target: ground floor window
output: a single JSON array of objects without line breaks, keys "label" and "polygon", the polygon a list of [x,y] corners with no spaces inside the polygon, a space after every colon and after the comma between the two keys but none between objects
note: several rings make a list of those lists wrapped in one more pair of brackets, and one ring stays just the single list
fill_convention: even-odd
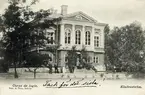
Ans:
[{"label": "ground floor window", "polygon": [[91,62],[91,58],[92,57],[88,56],[86,61],[88,62],[86,63],[90,63]]},{"label": "ground floor window", "polygon": [[68,58],[66,57],[68,57],[67,53],[64,57],[64,60],[66,64],[68,62]]},{"label": "ground floor window", "polygon": [[49,58],[49,62],[53,62],[53,54],[49,54],[50,60]]},{"label": "ground floor window", "polygon": [[97,63],[98,65],[99,61],[99,57],[98,56],[94,56],[94,63]]}]

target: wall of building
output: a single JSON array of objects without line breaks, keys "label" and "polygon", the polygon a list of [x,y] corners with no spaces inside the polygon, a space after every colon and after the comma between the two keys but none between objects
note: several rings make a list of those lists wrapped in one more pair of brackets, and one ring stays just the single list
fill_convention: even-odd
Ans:
[{"label": "wall of building", "polygon": [[[88,56],[89,58],[90,56],[90,62],[88,63],[94,64],[92,65],[96,67],[95,68],[99,71],[105,71],[106,69],[105,70],[104,59],[104,54],[100,54],[92,52],[87,52]],[[65,67],[66,61],[65,63],[65,58],[67,55],[67,51],[60,51],[59,54],[59,66],[61,66]],[[98,61],[100,63],[94,63],[94,57],[97,56],[99,58]]]},{"label": "wall of building", "polygon": [[104,63],[104,54],[93,53],[95,54],[93,55],[98,57],[98,64],[94,64],[95,68],[99,71],[105,71],[106,69]]},{"label": "wall of building", "polygon": [[67,51],[60,51],[59,54],[59,63],[58,61],[59,66],[65,67],[65,62],[66,64],[65,60],[65,56],[67,53]]},{"label": "wall of building", "polygon": [[[76,17],[72,17],[70,20],[70,18],[68,19],[64,19],[60,22],[60,26],[58,32],[58,44],[59,42],[60,46],[58,50],[59,51],[58,55],[57,59],[58,57],[58,62],[59,66],[63,66],[64,67],[66,62],[65,61],[65,56],[67,55],[67,51],[72,49],[73,45],[74,47],[75,45],[77,50],[81,50],[84,46],[88,52],[88,54],[91,58],[91,62],[93,63],[94,59],[93,61],[94,56],[98,56],[99,58],[99,63],[95,64],[96,67],[101,69],[98,70],[104,70],[104,40],[104,27],[105,27],[104,25],[96,24],[95,23],[91,21],[92,22],[87,21],[89,19],[84,18],[82,18],[86,20],[86,21],[72,20]],[[70,29],[71,31],[71,36],[70,45],[69,43],[65,43],[65,31],[66,29]],[[75,43],[76,39],[76,30],[80,30],[81,32],[81,42],[82,43],[78,44]],[[86,42],[86,31],[90,31],[91,35],[90,40],[90,45],[86,45],[85,40]],[[97,47],[94,46],[94,36],[95,36],[98,35],[99,37],[99,46]],[[100,66],[102,67],[97,67]],[[54,33],[56,34],[56,32]],[[57,37],[57,36],[54,36],[56,37]]]},{"label": "wall of building", "polygon": [[[60,54],[59,55],[60,59],[59,64],[61,64],[61,66],[64,66],[65,60],[65,55],[66,55],[68,50],[71,50],[72,46],[76,46],[77,51],[78,50],[81,50],[84,46],[88,52],[88,56],[89,55],[91,59],[90,63],[91,61],[95,66],[98,71],[105,71],[104,58],[104,26],[100,25],[96,25],[93,23],[87,22],[73,21],[65,20],[61,22],[60,33],[60,43],[61,45],[59,49],[60,50]],[[71,40],[70,44],[65,44],[65,31],[66,29],[70,29],[71,31]],[[76,37],[75,31],[77,30],[81,30],[81,44],[75,44],[75,35]],[[91,33],[91,44],[89,45],[85,45],[85,33],[86,31],[90,31]],[[95,35],[99,35],[100,39],[99,47],[94,47],[94,37]],[[94,61],[94,56],[98,56],[99,60],[99,63],[93,63]]]},{"label": "wall of building", "polygon": [[[68,21],[68,22],[66,21],[61,24],[60,38],[60,42],[61,46],[60,49],[66,50],[70,50],[72,47],[73,46],[75,45],[79,51],[80,48],[81,50],[84,45],[88,51],[100,52],[101,49],[101,52],[104,52],[104,26],[98,26],[91,23],[82,22],[76,23],[78,22]],[[69,44],[65,44],[65,29],[71,29],[71,43]],[[77,30],[81,30],[81,44],[77,45],[79,44],[75,44],[75,31]],[[86,31],[90,31],[91,33],[91,44],[89,45],[85,45],[85,33]],[[100,37],[100,46],[96,48],[94,46],[94,37],[95,33],[98,33],[98,34]],[[97,32],[95,31],[97,30]]]}]

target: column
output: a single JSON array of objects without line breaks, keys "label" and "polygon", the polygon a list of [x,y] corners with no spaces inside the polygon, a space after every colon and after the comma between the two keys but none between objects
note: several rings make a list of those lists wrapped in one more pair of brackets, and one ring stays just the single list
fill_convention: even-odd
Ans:
[{"label": "column", "polygon": [[64,31],[65,33],[64,28],[64,24],[61,24],[60,35],[60,41],[61,47],[63,47],[65,43],[64,44],[65,35]]},{"label": "column", "polygon": [[91,45],[93,51],[94,49],[94,39],[95,29],[93,25],[91,35]]},{"label": "column", "polygon": [[71,44],[72,46],[75,45],[75,26],[76,25],[72,24],[72,28],[71,37]]},{"label": "column", "polygon": [[101,42],[102,46],[101,44],[102,48],[104,48],[105,41],[105,37],[103,36],[105,36],[104,32],[104,28],[102,29],[101,29],[100,33],[101,31]]},{"label": "column", "polygon": [[85,26],[82,26],[81,37],[81,45],[85,45]]}]

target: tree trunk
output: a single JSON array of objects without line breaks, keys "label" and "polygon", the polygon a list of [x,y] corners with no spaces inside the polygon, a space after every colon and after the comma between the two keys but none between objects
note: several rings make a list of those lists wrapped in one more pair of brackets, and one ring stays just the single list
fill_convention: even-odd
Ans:
[{"label": "tree trunk", "polygon": [[68,66],[69,68],[70,73],[74,73],[74,67],[72,66]]},{"label": "tree trunk", "polygon": [[75,67],[73,65],[72,69],[72,73],[74,73]]},{"label": "tree trunk", "polygon": [[34,69],[34,79],[36,79],[36,69]]},{"label": "tree trunk", "polygon": [[14,62],[14,72],[15,70],[14,74],[14,78],[18,78],[18,76],[16,66],[16,62]]}]

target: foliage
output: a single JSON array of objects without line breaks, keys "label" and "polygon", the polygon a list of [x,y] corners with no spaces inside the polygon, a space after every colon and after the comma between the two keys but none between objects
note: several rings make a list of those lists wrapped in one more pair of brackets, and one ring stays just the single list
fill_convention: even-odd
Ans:
[{"label": "foliage", "polygon": [[[88,70],[92,69],[93,70],[96,72],[97,72],[96,68],[91,64],[89,55],[85,47],[83,47],[80,51],[81,54],[80,63],[82,66],[84,68]],[[88,62],[87,63],[87,61],[88,61]]]},{"label": "foliage", "polygon": [[143,78],[144,79],[145,78],[145,74],[144,73],[136,72],[134,73],[133,73],[132,77],[138,79],[142,79]]},{"label": "foliage", "polygon": [[5,60],[0,59],[0,72],[8,72],[8,64],[3,61]]},{"label": "foliage", "polygon": [[25,58],[26,63],[22,65],[25,65],[27,67],[32,67],[37,68],[42,67],[42,66],[44,63],[44,61],[49,59],[50,58],[49,55],[45,54],[41,54],[36,52],[31,52],[30,54],[29,52]]},{"label": "foliage", "polygon": [[31,9],[31,5],[35,4],[38,1],[36,0],[32,0],[31,4],[29,5],[26,4],[26,0],[9,0],[9,5],[5,12],[2,16],[3,22],[3,35],[4,33],[3,40],[3,46],[5,49],[5,56],[7,60],[10,63],[14,63],[15,71],[16,73],[16,63],[21,64],[24,59],[23,58],[25,55],[25,53],[29,52],[33,49],[38,50],[39,48],[43,48],[48,41],[49,43],[49,39],[43,34],[45,34],[44,30],[49,28],[52,27],[56,27],[55,21],[56,22],[60,19],[58,18],[50,18],[51,13],[50,10],[42,10],[35,12]]},{"label": "foliage", "polygon": [[[25,62],[23,64],[25,68],[26,66],[29,70],[29,71],[34,73],[34,78],[36,78],[36,70],[44,65],[45,65],[44,62],[45,61],[49,59],[50,58],[49,55],[45,54],[41,54],[36,52],[30,52],[30,54],[29,52],[25,58]],[[33,67],[33,71],[32,69]]]},{"label": "foliage", "polygon": [[77,56],[78,56],[76,52],[78,52],[76,50],[76,46],[73,46],[71,50],[69,51],[68,52],[68,57],[67,55],[68,63],[67,61],[68,68],[70,72],[70,73],[74,73],[74,68],[75,70],[77,60]]},{"label": "foliage", "polygon": [[141,67],[143,67],[145,66],[144,59],[144,54],[142,57],[140,54],[141,51],[145,52],[144,51],[144,40],[145,42],[144,36],[144,32],[140,25],[136,23],[130,23],[132,24],[128,25],[118,28],[120,27],[116,27],[112,30],[112,34],[109,35],[109,37],[110,37],[108,42],[109,48],[107,48],[107,52],[106,52],[108,56],[109,62],[110,62],[112,67],[116,66],[114,67],[121,69],[122,71],[133,72],[141,72]]},{"label": "foliage", "polygon": [[84,45],[80,51],[81,55],[81,59],[85,59],[85,61],[89,60],[89,57],[85,46]]},{"label": "foliage", "polygon": [[108,56],[109,57],[108,53],[109,55],[110,45],[109,43],[110,39],[110,29],[109,25],[106,25],[104,29],[104,32],[105,36],[104,34],[105,38],[105,62],[104,63],[107,71],[109,69],[110,63]]},{"label": "foliage", "polygon": [[[71,50],[69,51],[68,52],[68,57],[67,55],[68,62],[67,63],[70,73],[73,73],[76,66],[78,69],[83,69],[84,68],[88,70],[92,69],[92,71],[93,69],[96,73],[97,71],[94,66],[90,63],[87,62],[87,60],[90,60],[88,54],[88,53],[85,47],[84,47],[80,50],[76,50],[76,46],[73,46]],[[79,62],[79,64],[76,63]],[[81,54],[78,54],[79,53]]]},{"label": "foliage", "polygon": [[104,73],[101,73],[100,76],[102,79],[104,77]]}]

